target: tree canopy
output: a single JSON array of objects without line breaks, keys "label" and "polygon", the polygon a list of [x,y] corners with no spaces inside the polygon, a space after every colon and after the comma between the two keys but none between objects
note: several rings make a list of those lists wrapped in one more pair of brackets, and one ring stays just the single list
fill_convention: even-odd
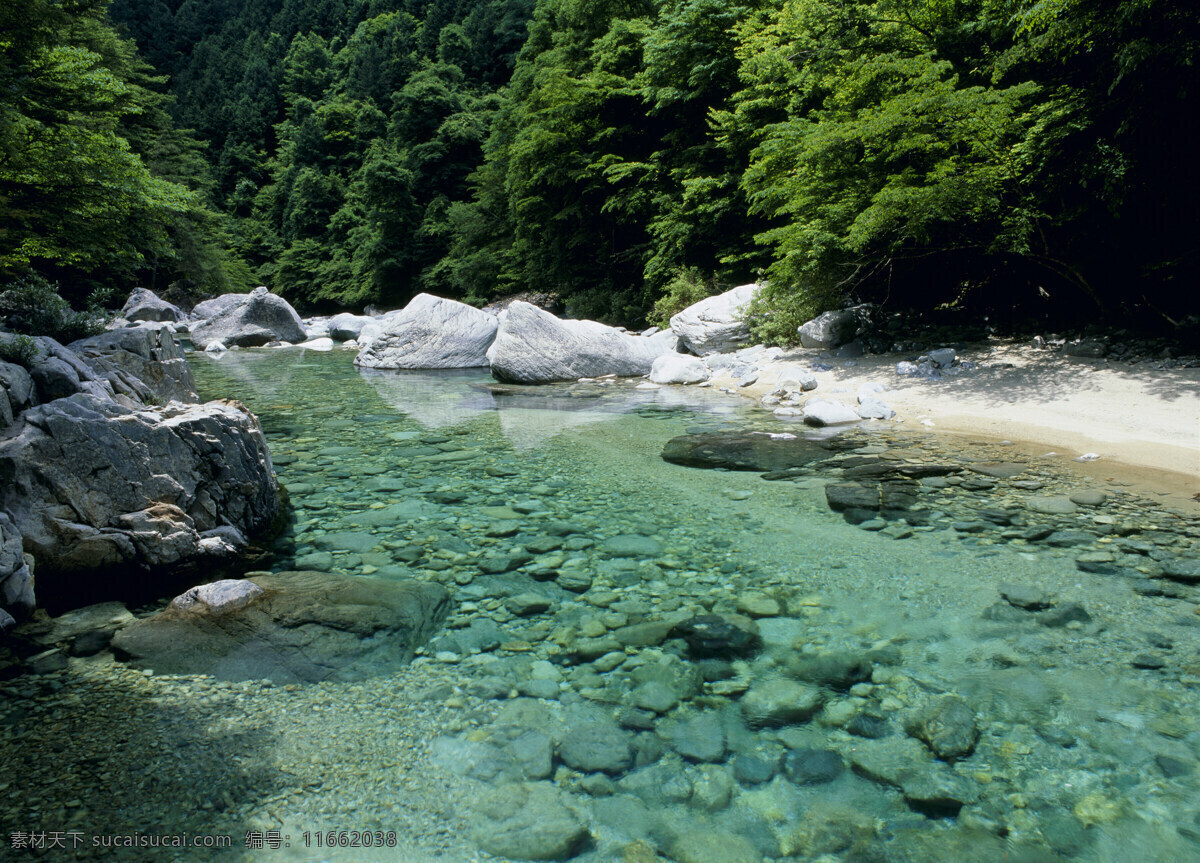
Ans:
[{"label": "tree canopy", "polygon": [[802,318],[844,302],[871,301],[916,308],[961,307],[992,315],[1066,313],[1122,319],[1148,313],[1170,322],[1186,314],[1198,269],[1197,162],[1185,145],[1195,121],[1200,15],[1164,0],[605,0],[116,0],[104,0],[13,0],[0,13],[0,271],[73,271],[95,281],[190,279],[213,291],[264,282],[305,308],[397,306],[421,290],[478,302],[519,290],[557,291],[572,312],[634,325],[667,293],[691,296],[759,278],[769,285],[753,316],[761,335],[787,341]]}]

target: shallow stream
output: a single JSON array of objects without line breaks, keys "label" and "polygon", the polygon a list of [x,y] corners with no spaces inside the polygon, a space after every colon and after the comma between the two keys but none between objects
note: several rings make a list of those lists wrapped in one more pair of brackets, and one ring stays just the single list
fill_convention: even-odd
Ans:
[{"label": "shallow stream", "polygon": [[[7,770],[21,758],[37,762],[25,775],[0,778],[6,829],[230,836],[231,848],[161,852],[77,847],[74,859],[443,860],[558,858],[592,861],[1101,861],[1200,860],[1200,619],[1195,585],[1163,574],[1198,555],[1196,515],[1164,509],[1120,484],[1081,479],[1066,459],[868,423],[830,438],[775,418],[732,396],[696,388],[637,389],[633,380],[519,389],[495,386],[486,372],[357,372],[350,352],[316,353],[287,349],[191,357],[202,398],[238,398],[259,416],[295,517],[262,566],[438,582],[450,589],[455,610],[407,669],[311,684],[141,673],[100,656],[55,675],[6,682]],[[679,436],[750,430],[824,440],[821,460],[768,482],[758,472],[690,468],[662,460],[664,444]],[[868,518],[831,511],[825,489],[876,465],[933,465],[950,472],[904,479],[905,504]]]}]

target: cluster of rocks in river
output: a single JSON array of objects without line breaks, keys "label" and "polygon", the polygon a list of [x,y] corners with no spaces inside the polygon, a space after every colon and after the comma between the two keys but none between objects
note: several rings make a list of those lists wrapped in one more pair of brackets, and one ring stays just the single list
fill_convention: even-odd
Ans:
[{"label": "cluster of rocks in river", "polygon": [[[24,365],[0,361],[0,534],[3,538],[0,571],[3,622],[27,616],[35,604],[34,575],[43,592],[60,606],[104,593],[106,583],[143,584],[149,593],[168,567],[229,557],[270,524],[279,510],[278,489],[266,442],[256,419],[242,405],[220,401],[198,404],[190,368],[168,329],[152,326],[114,330],[64,346],[45,336],[31,340],[35,349]],[[17,337],[0,333],[0,339],[8,343]]]}]

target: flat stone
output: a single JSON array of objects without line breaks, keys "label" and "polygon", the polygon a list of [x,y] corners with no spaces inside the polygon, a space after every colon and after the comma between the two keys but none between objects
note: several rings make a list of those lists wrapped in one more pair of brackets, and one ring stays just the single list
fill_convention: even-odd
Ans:
[{"label": "flat stone", "polygon": [[593,721],[577,725],[568,732],[559,747],[559,757],[568,767],[584,772],[603,772],[617,775],[628,769],[632,763],[632,751],[629,734],[612,721]]},{"label": "flat stone", "polygon": [[523,593],[510,597],[504,601],[505,608],[518,617],[523,617],[546,612],[553,606],[553,602],[546,597],[533,593]]},{"label": "flat stone", "polygon": [[661,543],[649,537],[633,534],[621,534],[604,540],[599,546],[600,551],[612,557],[625,558],[651,558],[661,556],[663,549]]},{"label": "flat stone", "polygon": [[987,476],[999,479],[1009,479],[1019,475],[1027,469],[1027,465],[1011,462],[989,462],[987,463],[976,463],[969,466],[970,470]]},{"label": "flat stone", "polygon": [[936,756],[942,759],[955,759],[965,757],[973,751],[979,736],[979,731],[974,710],[963,700],[955,696],[946,696],[931,703],[906,724],[906,732],[924,742]]},{"label": "flat stone", "polygon": [[1019,584],[1008,583],[1000,585],[1000,595],[1012,606],[1030,611],[1039,611],[1052,606],[1052,601],[1045,591],[1038,586]]},{"label": "flat stone", "polygon": [[1080,506],[1093,507],[1101,506],[1107,502],[1108,496],[1105,492],[1098,490],[1091,489],[1072,492],[1069,496],[1070,501]]},{"label": "flat stone", "polygon": [[783,758],[783,770],[791,781],[802,786],[825,784],[838,778],[846,770],[841,755],[831,750],[803,748],[789,751]]},{"label": "flat stone", "polygon": [[697,762],[718,762],[724,758],[726,751],[726,736],[719,717],[713,712],[705,712],[665,723],[663,731],[666,740],[673,749],[686,759]]},{"label": "flat stone", "polygon": [[741,711],[747,725],[752,728],[777,727],[807,721],[819,710],[824,700],[822,692],[818,687],[786,679],[777,678],[754,683],[739,702]]},{"label": "flat stone", "polygon": [[1065,496],[1044,496],[1042,497],[1031,497],[1026,500],[1026,507],[1031,511],[1043,514],[1074,514],[1077,510],[1077,505]]},{"label": "flat stone", "polygon": [[507,784],[485,792],[477,802],[472,831],[472,838],[482,850],[499,857],[526,860],[562,860],[574,855],[588,839],[588,832],[584,824],[567,804],[567,796],[549,782]]}]

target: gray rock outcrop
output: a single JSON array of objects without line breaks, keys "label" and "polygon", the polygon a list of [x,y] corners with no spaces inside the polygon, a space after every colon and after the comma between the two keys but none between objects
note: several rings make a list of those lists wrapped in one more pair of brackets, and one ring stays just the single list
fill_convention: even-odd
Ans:
[{"label": "gray rock outcrop", "polygon": [[68,348],[86,362],[98,376],[108,381],[115,393],[125,395],[143,402],[194,401],[198,399],[192,374],[182,351],[168,330],[149,328],[128,328],[111,331],[71,343]]},{"label": "gray rock outcrop", "polygon": [[8,426],[22,411],[33,403],[35,394],[33,381],[28,372],[21,366],[0,360],[0,429]]},{"label": "gray rock outcrop", "polygon": [[541,383],[607,375],[636,376],[649,374],[655,360],[670,349],[665,339],[642,337],[628,334],[594,321],[582,320],[562,320],[528,303],[515,301],[507,310],[487,355],[495,379],[515,383]]},{"label": "gray rock outcrop", "polygon": [[0,444],[1,508],[8,513],[37,564],[42,588],[52,590],[79,574],[125,566],[153,567],[234,551],[232,542],[263,529],[274,518],[279,505],[278,488],[263,434],[254,417],[240,405],[218,401],[196,406],[175,403],[165,408],[133,408],[83,392],[26,409],[12,432]]},{"label": "gray rock outcrop", "polygon": [[398,670],[412,658],[414,651],[430,637],[449,612],[451,603],[445,587],[431,582],[381,580],[313,572],[260,573],[246,580],[228,580],[191,589],[156,615],[138,621],[118,632],[111,645],[118,656],[136,667],[172,674],[210,674],[225,680],[270,679],[280,683],[359,679]]},{"label": "gray rock outcrop", "polygon": [[223,294],[208,300],[202,301],[193,307],[192,314],[194,318],[201,320],[213,318],[245,302],[248,295],[244,294]]},{"label": "gray rock outcrop", "polygon": [[853,339],[858,329],[858,320],[854,310],[827,311],[800,326],[798,330],[802,347],[813,349],[831,349],[839,347]]},{"label": "gray rock outcrop", "polygon": [[188,316],[179,307],[160,298],[151,290],[143,288],[135,288],[129,296],[120,313],[121,317],[131,322],[144,321],[167,322],[186,321]]},{"label": "gray rock outcrop", "polygon": [[[220,300],[219,310],[211,316],[190,325],[191,338],[197,349],[204,350],[210,343],[219,341],[228,346],[255,347],[278,341],[297,343],[305,340],[306,332],[302,320],[287,301],[260,286],[247,295],[227,295],[208,302],[215,303]],[[208,303],[201,303],[193,310],[195,314],[209,313]],[[228,296],[240,297],[240,301],[229,301]]]},{"label": "gray rock outcrop", "polygon": [[741,285],[722,294],[704,299],[673,316],[670,321],[671,329],[685,348],[701,356],[729,351],[746,344],[750,339],[750,330],[742,318],[745,307],[757,293],[760,286],[756,284]]},{"label": "gray rock outcrop", "polygon": [[15,618],[21,618],[29,614],[34,609],[34,583],[33,574],[23,553],[20,533],[7,515],[0,511],[0,609],[5,609]]},{"label": "gray rock outcrop", "polygon": [[420,293],[398,314],[390,315],[379,334],[361,349],[355,360],[357,366],[369,368],[418,369],[467,368],[488,365],[487,353],[496,335],[499,324],[497,317],[465,304]]}]

